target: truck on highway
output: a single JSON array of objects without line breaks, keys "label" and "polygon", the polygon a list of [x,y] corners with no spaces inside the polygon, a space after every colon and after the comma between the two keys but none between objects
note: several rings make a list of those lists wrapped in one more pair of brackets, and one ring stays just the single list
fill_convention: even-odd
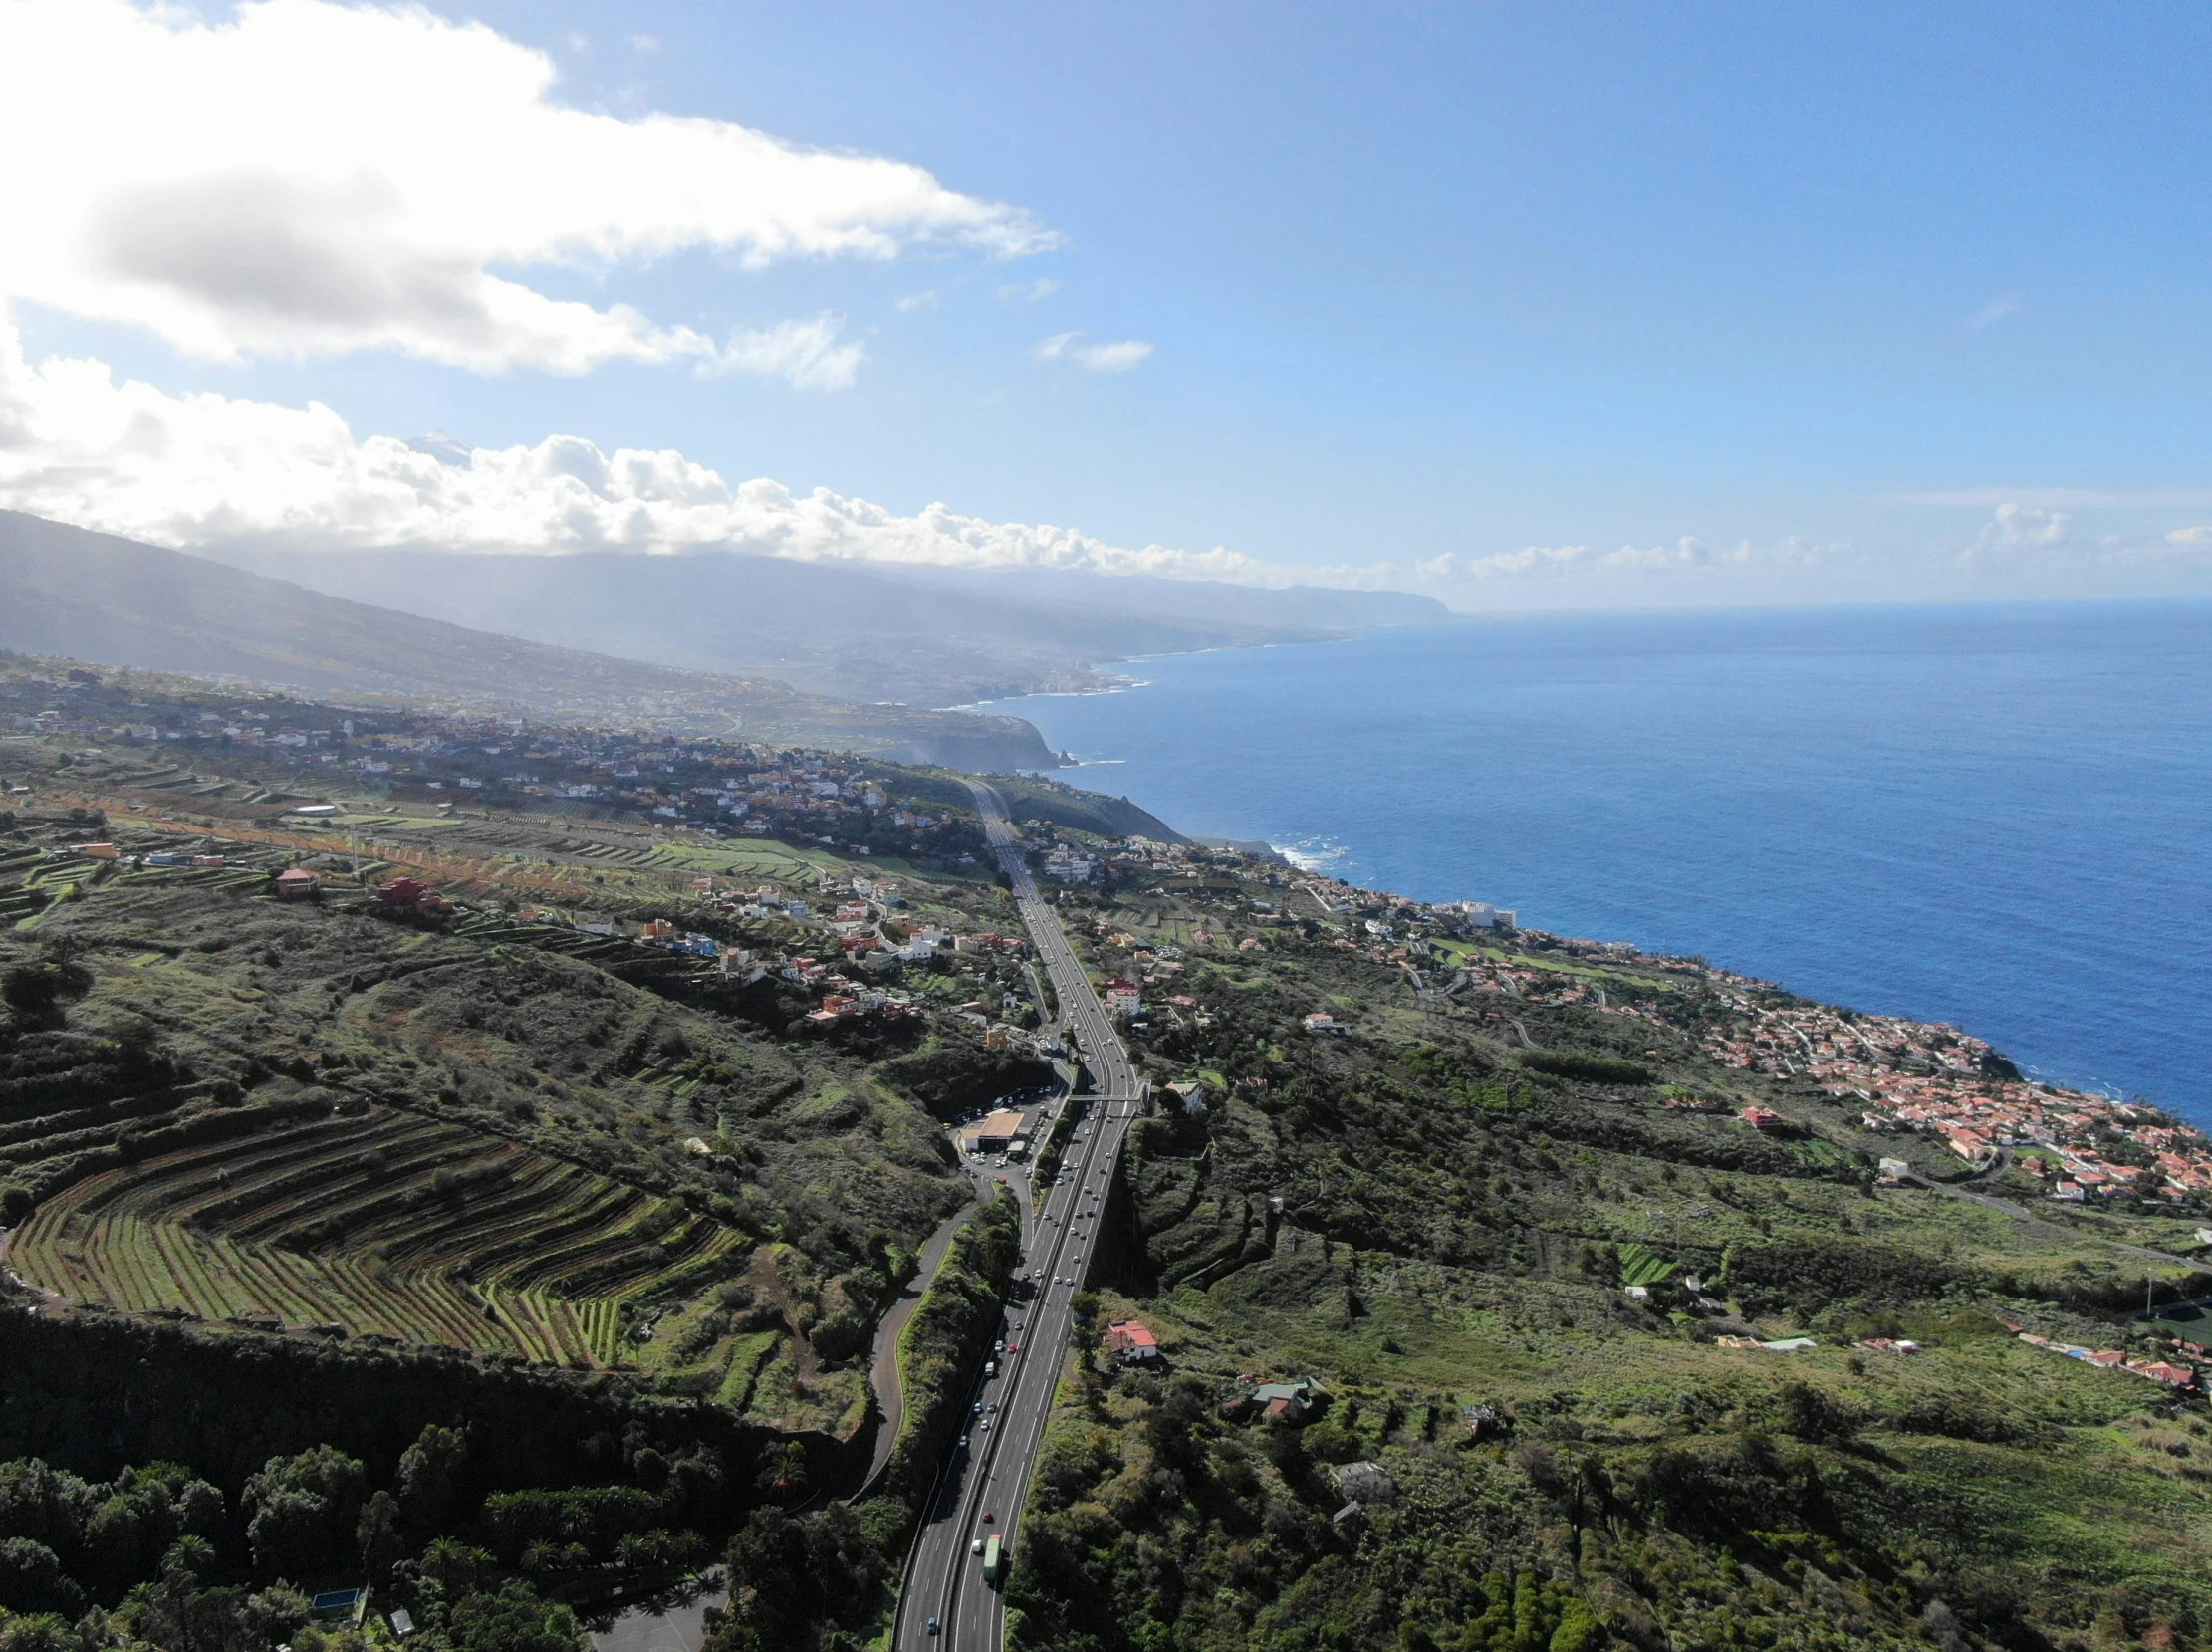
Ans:
[{"label": "truck on highway", "polygon": [[986,1582],[995,1585],[1002,1579],[1004,1572],[1004,1560],[1003,1539],[999,1534],[993,1534],[985,1544],[983,1575]]}]

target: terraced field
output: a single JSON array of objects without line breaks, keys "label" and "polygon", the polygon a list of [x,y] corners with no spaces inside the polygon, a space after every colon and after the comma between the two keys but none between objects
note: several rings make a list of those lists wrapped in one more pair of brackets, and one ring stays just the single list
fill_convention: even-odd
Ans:
[{"label": "terraced field", "polygon": [[291,1325],[339,1325],[349,1332],[520,1354],[537,1361],[592,1367],[614,1362],[624,1301],[741,1266],[742,1235],[672,1199],[659,1198],[514,1143],[395,1110],[372,1107],[359,1116],[318,1119],[273,1132],[192,1147],[86,1179],[48,1199],[14,1237],[10,1263],[28,1281],[73,1299],[130,1310],[182,1309],[209,1319],[273,1316]]}]

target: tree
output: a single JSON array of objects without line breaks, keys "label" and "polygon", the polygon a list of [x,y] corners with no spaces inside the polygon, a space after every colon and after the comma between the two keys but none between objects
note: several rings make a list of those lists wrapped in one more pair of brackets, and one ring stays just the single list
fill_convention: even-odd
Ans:
[{"label": "tree", "polygon": [[1808,1443],[1840,1446],[1847,1443],[1856,1435],[1862,1420],[1857,1411],[1822,1389],[1801,1381],[1789,1384],[1782,1392],[1789,1432]]},{"label": "tree", "polygon": [[45,1544],[22,1536],[0,1540],[0,1606],[27,1613],[57,1612],[73,1617],[85,1610],[83,1591],[68,1575],[55,1551]]},{"label": "tree", "polygon": [[346,1538],[355,1534],[365,1473],[363,1463],[326,1444],[292,1457],[273,1458],[247,1482],[240,1504],[249,1515],[248,1534],[256,1569],[264,1575],[313,1576],[346,1551]]},{"label": "tree", "polygon": [[590,1645],[573,1611],[565,1605],[547,1601],[525,1583],[510,1583],[496,1594],[473,1594],[454,1607],[448,1620],[447,1641],[453,1652],[582,1652]]},{"label": "tree", "polygon": [[389,1582],[393,1566],[405,1551],[398,1534],[398,1504],[387,1491],[378,1490],[364,1505],[356,1527],[356,1538],[365,1572],[371,1581],[380,1586]]},{"label": "tree", "polygon": [[74,1626],[61,1617],[50,1613],[18,1617],[0,1610],[0,1652],[95,1652],[103,1644]]},{"label": "tree", "polygon": [[302,1590],[288,1582],[280,1580],[269,1588],[249,1596],[238,1611],[241,1624],[257,1646],[275,1646],[288,1642],[296,1631],[310,1619],[313,1603]]},{"label": "tree", "polygon": [[430,1423],[401,1456],[398,1468],[398,1503],[407,1521],[419,1528],[434,1529],[443,1525],[452,1511],[467,1454],[465,1437],[459,1430]]}]

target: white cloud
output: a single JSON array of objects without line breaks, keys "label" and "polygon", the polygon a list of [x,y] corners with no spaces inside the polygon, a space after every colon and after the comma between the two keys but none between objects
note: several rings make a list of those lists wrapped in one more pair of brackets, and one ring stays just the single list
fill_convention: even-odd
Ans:
[{"label": "white cloud", "polygon": [[[1683,536],[1673,545],[1658,545],[1647,548],[1625,545],[1602,559],[1603,565],[1611,569],[1642,572],[1655,572],[1710,563],[1713,559],[1708,549],[1692,537]],[[1734,560],[1748,560],[1748,546],[1745,556]]]},{"label": "white cloud", "polygon": [[1035,302],[1048,297],[1059,290],[1061,283],[1051,278],[1040,278],[1032,282],[1006,284],[995,288],[995,296],[1002,301],[1023,300]]},{"label": "white cloud", "polygon": [[1979,332],[1999,322],[2024,313],[2028,307],[2026,295],[2019,292],[2006,292],[1995,296],[1977,309],[1965,321],[1969,331]]},{"label": "white cloud", "polygon": [[1052,335],[1032,347],[1031,355],[1039,361],[1069,361],[1093,372],[1114,374],[1129,371],[1154,354],[1154,347],[1146,341],[1128,340],[1090,345],[1080,343],[1084,334],[1079,330]]},{"label": "white cloud", "polygon": [[714,362],[720,370],[749,372],[783,378],[799,388],[833,390],[850,387],[864,356],[864,347],[858,343],[840,343],[837,336],[842,319],[827,313],[810,322],[786,321],[770,329],[734,333]]},{"label": "white cloud", "polygon": [[642,56],[656,55],[660,49],[660,42],[654,35],[639,33],[629,36],[628,43],[633,53]]},{"label": "white cloud", "polygon": [[893,310],[902,315],[936,310],[939,306],[939,296],[933,288],[901,297],[893,301]]},{"label": "white cloud", "polygon": [[2042,552],[2068,544],[2073,536],[2073,520],[2068,514],[2026,503],[2008,502],[1998,506],[1989,522],[1985,523],[1970,546],[1961,553],[1961,560],[1972,563],[2005,553]]},{"label": "white cloud", "polygon": [[1556,547],[1528,547],[1521,550],[1471,558],[1453,552],[1415,563],[1414,572],[1419,579],[1438,582],[1481,581],[1556,570],[1582,563],[1589,555],[1587,545],[1571,545]]},{"label": "white cloud", "polygon": [[1626,545],[1611,553],[1594,556],[1587,545],[1535,546],[1478,557],[1452,553],[1413,563],[1410,577],[1422,583],[1453,583],[1568,575],[1582,582],[1647,574],[1665,574],[1679,569],[1759,566],[1781,570],[1806,570],[1829,560],[1842,546],[1818,544],[1792,534],[1773,547],[1759,548],[1746,539],[1726,552],[1714,552],[1693,537],[1683,536],[1673,543],[1642,547]]},{"label": "white cloud", "polygon": [[105,364],[86,360],[26,361],[16,329],[0,320],[0,506],[182,548],[247,541],[303,550],[413,544],[502,553],[726,548],[798,559],[992,569],[1049,568],[1283,585],[1329,575],[1372,582],[1382,570],[1301,570],[1231,551],[1114,546],[1069,528],[988,522],[935,504],[909,516],[823,489],[802,495],[766,478],[736,484],[676,451],[602,450],[580,437],[554,435],[530,447],[470,448],[442,437],[411,444],[384,436],[357,438],[338,414],[318,403],[299,409],[208,394],[173,396],[142,382],[116,383]]},{"label": "white cloud", "polygon": [[2177,547],[2191,547],[2212,546],[2212,526],[2197,525],[2168,532],[2164,537],[2165,544]]},{"label": "white cloud", "polygon": [[691,326],[658,324],[630,307],[549,296],[524,277],[552,266],[593,273],[701,248],[751,268],[793,258],[889,258],[916,244],[958,244],[1009,257],[1054,244],[1024,211],[950,191],[921,168],[876,156],[808,150],[729,122],[656,114],[631,120],[557,104],[553,61],[480,25],[447,22],[418,7],[342,6],[325,0],[265,0],[214,26],[173,5],[142,10],[122,0],[0,0],[0,292],[82,316],[142,327],[200,359],[313,358],[377,348],[485,373],[525,367],[575,374],[614,360],[744,367],[761,355],[755,335],[741,335],[734,357]]}]

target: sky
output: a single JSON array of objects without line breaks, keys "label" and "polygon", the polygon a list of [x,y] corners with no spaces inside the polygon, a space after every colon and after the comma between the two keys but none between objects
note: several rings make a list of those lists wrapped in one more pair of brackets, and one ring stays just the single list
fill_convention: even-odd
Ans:
[{"label": "sky", "polygon": [[2178,6],[1419,6],[594,3],[135,5],[128,0],[0,0],[0,504],[181,547],[741,550],[818,559],[1419,590],[1465,610],[2212,593],[2210,215],[2212,12]]}]

